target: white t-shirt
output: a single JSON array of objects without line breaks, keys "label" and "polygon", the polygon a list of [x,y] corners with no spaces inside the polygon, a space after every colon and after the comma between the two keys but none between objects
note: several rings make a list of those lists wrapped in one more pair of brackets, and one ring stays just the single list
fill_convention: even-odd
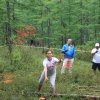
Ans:
[{"label": "white t-shirt", "polygon": [[53,56],[51,61],[50,61],[46,58],[44,59],[43,64],[44,67],[47,67],[47,71],[51,73],[57,72],[56,71],[56,66],[57,62],[58,62],[60,61],[56,58],[54,57]]},{"label": "white t-shirt", "polygon": [[[93,57],[93,60],[91,60],[95,63],[100,63],[100,47],[99,49],[93,48],[95,49],[92,49],[91,53],[95,53]],[[96,53],[94,52],[99,51]]]}]

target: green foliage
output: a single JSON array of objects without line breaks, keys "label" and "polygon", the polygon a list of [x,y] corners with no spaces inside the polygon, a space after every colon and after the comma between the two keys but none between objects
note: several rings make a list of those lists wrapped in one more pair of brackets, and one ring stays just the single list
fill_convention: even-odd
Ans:
[{"label": "green foliage", "polygon": [[[2,77],[0,77],[0,86],[1,84],[0,90],[1,94],[0,95],[0,99],[3,100],[13,100],[17,99],[24,100],[31,100],[33,99],[38,100],[39,98],[38,96],[34,96],[33,94],[36,90],[37,91],[38,84],[38,80],[43,69],[42,62],[45,57],[46,56],[42,53],[42,49],[41,48],[37,48],[26,46],[13,46],[12,59],[7,55],[8,53],[8,51],[6,47],[4,47],[0,48],[0,52],[1,50],[2,54],[0,54],[0,76],[4,74],[8,74],[10,73],[15,76],[12,79],[11,77],[12,83],[2,83],[5,79]],[[76,94],[85,95],[89,93],[90,93],[93,95],[99,95],[99,93],[98,92],[94,92],[95,88],[93,91],[91,88],[87,87],[87,90],[85,91],[79,89],[79,86],[99,86],[100,83],[99,78],[99,73],[97,70],[97,74],[98,75],[94,76],[91,68],[91,62],[83,61],[79,59],[76,58],[75,61],[73,71],[73,77],[71,78],[67,70],[65,75],[61,75],[61,69],[62,63],[57,65],[57,72],[56,85],[56,89],[57,93],[67,93],[68,95],[72,94]],[[85,100],[81,98],[76,96],[77,97],[66,96],[68,97],[59,97],[59,100],[67,100],[65,99],[72,100]],[[41,92],[49,92],[50,90],[49,85],[50,85],[48,81],[47,83],[44,84],[44,85]],[[59,58],[60,54],[59,55],[60,51],[59,50],[55,50],[51,48],[53,51],[53,55],[58,58]],[[48,100],[58,100],[58,97],[47,97]],[[86,53],[84,52],[80,55],[82,56]],[[14,61],[11,64],[10,60]],[[87,55],[84,56],[87,57]],[[85,57],[84,59],[86,59]]]},{"label": "green foliage", "polygon": [[21,59],[21,54],[16,48],[12,54],[12,59],[14,62],[22,60]]},{"label": "green foliage", "polygon": [[[50,38],[51,46],[56,46],[52,44],[57,44],[57,46],[61,45],[61,42],[65,40],[59,40],[62,36],[66,38],[72,38],[75,40],[75,44],[79,45],[80,44],[84,44],[88,41],[95,41],[98,39],[99,42],[100,38],[97,36],[100,34],[99,29],[100,25],[99,20],[99,3],[100,1],[98,0],[83,0],[85,1],[77,0],[58,0],[60,1],[54,0],[38,0],[40,1],[34,0],[9,0],[10,6],[10,22],[13,33],[12,31],[12,34],[15,34],[11,36],[12,41],[16,36],[15,32],[17,29],[19,30],[21,26],[26,26],[31,25],[36,27],[38,31],[37,32],[37,37],[39,38],[43,38],[45,42],[46,41],[45,45],[48,45],[48,39],[44,37],[47,37]],[[1,39],[0,44],[2,44],[4,43],[5,31],[5,23],[8,22],[7,17],[6,5],[6,1],[2,0],[0,1],[3,3],[0,3],[0,13],[3,13],[1,14],[0,15],[1,21],[0,26],[0,30],[1,36],[0,34]],[[50,29],[48,29],[48,20],[50,20]],[[48,31],[50,31],[50,36],[48,37]]]}]

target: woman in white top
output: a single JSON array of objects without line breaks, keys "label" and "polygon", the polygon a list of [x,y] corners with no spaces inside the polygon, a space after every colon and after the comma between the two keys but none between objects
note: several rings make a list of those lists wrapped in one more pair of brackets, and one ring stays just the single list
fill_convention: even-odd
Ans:
[{"label": "woman in white top", "polygon": [[100,50],[99,43],[97,43],[96,42],[95,47],[96,48],[92,49],[91,53],[93,57],[92,62],[93,62],[92,67],[94,73],[96,76],[96,71],[97,67],[100,72]]},{"label": "woman in white top", "polygon": [[55,87],[56,73],[56,64],[59,62],[61,62],[61,58],[59,61],[56,57],[52,57],[52,53],[51,50],[47,50],[46,53],[46,57],[43,62],[43,65],[44,69],[41,75],[39,80],[39,84],[38,91],[40,91],[42,86],[45,80],[46,82],[48,79],[48,75],[50,78],[50,83],[52,95],[55,95]]}]

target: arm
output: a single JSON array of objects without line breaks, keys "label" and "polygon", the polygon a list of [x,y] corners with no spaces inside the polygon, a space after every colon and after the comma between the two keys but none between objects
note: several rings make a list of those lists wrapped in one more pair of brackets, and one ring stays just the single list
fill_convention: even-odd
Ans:
[{"label": "arm", "polygon": [[74,47],[73,56],[74,58],[76,55],[76,51]]},{"label": "arm", "polygon": [[61,59],[59,59],[58,63],[60,63],[64,60]]},{"label": "arm", "polygon": [[98,51],[96,49],[92,49],[91,53],[93,57]]},{"label": "arm", "polygon": [[64,45],[61,50],[61,52],[65,54],[68,50],[68,46],[66,45],[67,46]]},{"label": "arm", "polygon": [[47,73],[47,67],[44,67],[45,79],[46,82],[48,80]]},{"label": "arm", "polygon": [[61,57],[60,59],[57,59],[56,57],[54,58],[57,63],[61,63],[62,61]]},{"label": "arm", "polygon": [[98,51],[93,52],[95,53],[91,53],[93,57]]},{"label": "arm", "polygon": [[44,58],[43,64],[45,77],[45,81],[48,80],[47,75],[47,69],[46,60]]}]

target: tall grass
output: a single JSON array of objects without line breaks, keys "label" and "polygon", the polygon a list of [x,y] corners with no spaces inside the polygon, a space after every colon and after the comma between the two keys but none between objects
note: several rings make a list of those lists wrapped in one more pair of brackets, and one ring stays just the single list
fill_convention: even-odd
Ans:
[{"label": "tall grass", "polygon": [[[13,51],[11,55],[9,55],[6,47],[4,47],[0,48],[0,51],[3,53],[0,53],[0,100],[37,100],[39,99],[38,95],[37,97],[32,94],[36,91],[37,91],[38,84],[38,80],[43,69],[42,62],[45,57],[45,55],[41,52],[44,50],[40,49],[31,47],[18,46],[20,47],[14,46],[13,49]],[[60,74],[62,63],[57,65],[57,74],[56,85],[56,89],[57,93],[76,94],[83,94],[100,95],[100,92],[95,92],[89,88],[87,88],[86,92],[85,90],[81,90],[80,91],[79,86],[99,86],[100,84],[100,74],[98,70],[96,76],[94,76],[91,67],[91,62],[89,62],[78,60],[76,57],[73,70],[73,75],[71,79],[67,70],[65,75],[62,75]],[[59,97],[54,98],[48,97],[48,100],[81,100],[81,97],[80,99],[77,97],[73,98],[71,97]],[[6,73],[10,73],[14,75],[15,77],[11,79],[12,81],[12,83],[7,83],[9,84],[2,82],[5,80],[3,76],[4,74],[8,74]],[[44,85],[41,91],[42,92],[48,92],[50,91],[50,87],[49,80],[46,84],[45,82]],[[59,55],[60,51],[55,52],[54,50],[54,56],[59,57],[57,58],[61,57]]]}]

